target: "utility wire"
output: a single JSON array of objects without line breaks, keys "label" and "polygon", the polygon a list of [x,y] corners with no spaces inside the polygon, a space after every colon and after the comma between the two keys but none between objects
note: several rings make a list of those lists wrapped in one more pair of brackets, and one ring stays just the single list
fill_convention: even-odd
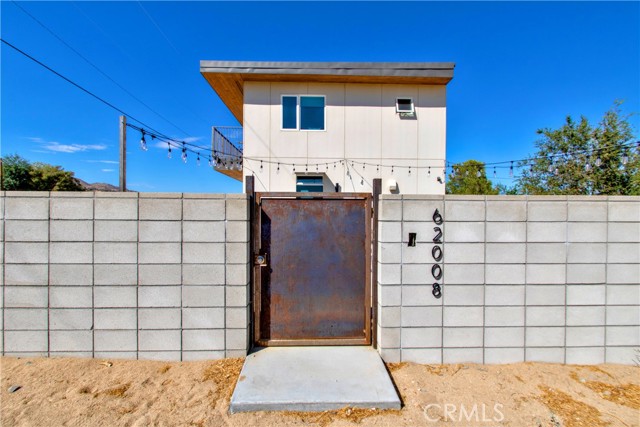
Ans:
[{"label": "utility wire", "polygon": [[149,110],[181,132],[189,137],[189,134],[177,125],[151,107],[128,90],[106,73],[103,71],[96,65],[54,32],[42,22],[21,6],[14,0],[11,0],[13,4],[17,7],[38,24],[69,49],[82,59],[93,68],[110,81],[130,96]]},{"label": "utility wire", "polygon": [[66,77],[27,53],[12,44],[1,37],[0,41],[34,62],[76,87],[111,108],[148,128],[161,135],[163,134],[149,126],[140,120],[129,114],[97,95]]},{"label": "utility wire", "polygon": [[179,51],[162,30],[161,28],[150,14],[144,7],[140,1],[138,0],[138,4],[145,14],[154,25],[158,31],[164,38],[168,43],[174,50],[179,55],[181,55]]}]

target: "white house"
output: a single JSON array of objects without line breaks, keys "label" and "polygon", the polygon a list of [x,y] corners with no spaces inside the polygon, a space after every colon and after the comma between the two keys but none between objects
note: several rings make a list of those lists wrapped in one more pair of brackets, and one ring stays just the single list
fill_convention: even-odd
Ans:
[{"label": "white house", "polygon": [[200,61],[201,73],[240,123],[243,128],[213,127],[213,144],[217,170],[240,180],[249,175],[255,176],[256,191],[284,192],[301,191],[318,191],[371,192],[373,178],[382,178],[382,193],[425,194],[444,194],[446,138],[446,86],[453,76],[454,63],[397,63]]}]

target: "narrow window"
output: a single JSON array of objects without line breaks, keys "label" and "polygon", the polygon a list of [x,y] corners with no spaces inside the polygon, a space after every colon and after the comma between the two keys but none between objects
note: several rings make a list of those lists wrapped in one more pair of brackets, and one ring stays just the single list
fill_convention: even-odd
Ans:
[{"label": "narrow window", "polygon": [[414,107],[413,100],[410,98],[397,98],[396,101],[396,112],[399,113],[408,113],[410,114],[415,112]]},{"label": "narrow window", "polygon": [[297,180],[296,189],[297,192],[323,192],[323,181],[321,176],[298,176]]},{"label": "narrow window", "polygon": [[282,129],[297,129],[297,96],[282,96]]},{"label": "narrow window", "polygon": [[300,96],[300,130],[325,130],[325,98],[321,96]]}]

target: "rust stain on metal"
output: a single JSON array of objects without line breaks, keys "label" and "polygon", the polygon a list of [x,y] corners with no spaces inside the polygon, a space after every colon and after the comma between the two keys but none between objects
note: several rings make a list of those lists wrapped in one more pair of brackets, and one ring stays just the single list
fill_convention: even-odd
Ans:
[{"label": "rust stain on metal", "polygon": [[369,316],[367,308],[370,246],[368,210],[370,198],[327,199],[263,198],[261,202],[260,251],[268,254],[269,264],[261,272],[260,340],[265,341],[288,341],[361,340],[363,344],[370,336],[368,324]]}]

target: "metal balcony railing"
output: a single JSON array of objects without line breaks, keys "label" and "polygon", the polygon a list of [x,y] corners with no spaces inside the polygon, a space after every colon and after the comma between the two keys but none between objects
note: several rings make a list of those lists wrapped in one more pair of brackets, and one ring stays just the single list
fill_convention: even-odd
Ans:
[{"label": "metal balcony railing", "polygon": [[243,133],[242,127],[220,126],[214,126],[212,129],[212,148],[214,160],[214,166],[215,170],[240,181],[242,180]]}]

